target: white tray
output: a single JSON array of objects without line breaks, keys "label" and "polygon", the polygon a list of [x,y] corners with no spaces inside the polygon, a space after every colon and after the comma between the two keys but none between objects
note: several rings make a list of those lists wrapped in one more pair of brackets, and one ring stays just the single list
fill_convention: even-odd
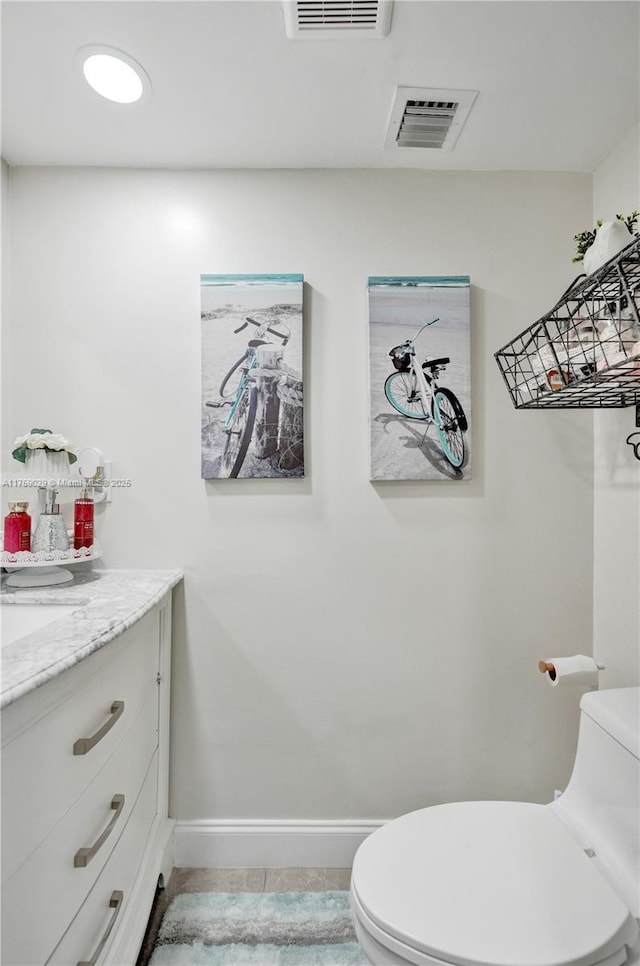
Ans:
[{"label": "white tray", "polygon": [[92,547],[78,550],[71,548],[65,551],[40,551],[36,553],[21,551],[13,553],[2,550],[0,554],[0,565],[7,568],[50,567],[70,564],[99,558],[102,554],[101,548],[95,542]]}]

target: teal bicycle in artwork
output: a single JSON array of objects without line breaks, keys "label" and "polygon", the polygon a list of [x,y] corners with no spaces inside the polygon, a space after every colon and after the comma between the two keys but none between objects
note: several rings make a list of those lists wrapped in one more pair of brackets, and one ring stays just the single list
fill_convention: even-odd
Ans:
[{"label": "teal bicycle in artwork", "polygon": [[435,426],[443,454],[453,468],[460,469],[465,461],[467,450],[465,436],[468,426],[468,421],[461,403],[453,391],[446,387],[439,385],[438,378],[450,361],[450,357],[427,358],[421,363],[417,361],[415,342],[426,327],[440,321],[435,318],[423,325],[414,337],[391,349],[389,353],[396,371],[387,376],[384,387],[386,398],[397,412],[410,419],[420,420]]},{"label": "teal bicycle in artwork", "polygon": [[220,477],[225,478],[237,478],[244,463],[254,430],[258,405],[258,392],[251,372],[258,367],[257,347],[273,342],[268,336],[275,336],[284,348],[291,337],[291,329],[279,319],[276,329],[272,319],[261,323],[248,316],[245,322],[233,331],[236,335],[248,327],[249,323],[256,327],[253,337],[249,340],[245,351],[230,368],[222,379],[219,390],[219,395],[222,402],[206,402],[207,406],[217,408],[228,403],[231,407],[224,421],[224,443],[220,463]]}]

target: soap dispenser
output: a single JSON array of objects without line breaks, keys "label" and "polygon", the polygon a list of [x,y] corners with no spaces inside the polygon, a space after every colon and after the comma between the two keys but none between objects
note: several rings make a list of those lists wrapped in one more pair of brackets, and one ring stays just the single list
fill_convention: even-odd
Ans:
[{"label": "soap dispenser", "polygon": [[32,541],[32,552],[61,550],[69,550],[69,539],[63,517],[58,503],[56,502],[57,490],[47,489],[45,499],[45,507],[40,516]]}]

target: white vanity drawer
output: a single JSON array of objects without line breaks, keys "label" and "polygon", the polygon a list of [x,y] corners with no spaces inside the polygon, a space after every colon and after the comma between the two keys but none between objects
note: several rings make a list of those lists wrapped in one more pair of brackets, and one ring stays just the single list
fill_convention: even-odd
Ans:
[{"label": "white vanity drawer", "polygon": [[[117,846],[81,908],[49,960],[46,966],[75,966],[80,963],[96,962],[100,963],[109,962],[109,942],[122,919],[141,860],[156,811],[157,769],[157,753],[151,763],[142,789],[126,827]],[[122,962],[112,966],[125,966]]]},{"label": "white vanity drawer", "polygon": [[[59,941],[120,839],[132,813],[151,761],[155,761],[158,738],[158,694],[155,686],[148,693],[146,703],[122,742],[91,784],[38,847],[4,885],[2,907],[3,931],[3,962],[12,966],[42,964]],[[49,802],[44,797],[38,804],[46,810]],[[95,854],[81,856],[80,849],[93,852],[95,847]],[[73,866],[84,859],[88,862],[83,868]],[[123,796],[122,802],[115,796]]]},{"label": "white vanity drawer", "polygon": [[[74,688],[66,692],[64,699],[28,728],[8,739],[2,750],[2,882],[7,881],[78,799],[120,744],[151,693],[157,691],[156,678],[158,667],[158,613],[153,611],[120,638],[67,674],[71,677],[75,674]],[[90,739],[82,748],[78,739]],[[3,714],[3,732],[7,733]]]},{"label": "white vanity drawer", "polygon": [[[143,786],[132,814],[117,846],[83,905],[48,961],[46,966],[76,966],[76,963],[108,962],[109,940],[122,919],[141,860],[156,811],[156,779],[159,759],[156,753],[151,763]],[[101,949],[102,941],[108,933],[107,939]],[[123,962],[112,966],[126,966]],[[122,899],[117,895],[113,893],[122,893]]]}]

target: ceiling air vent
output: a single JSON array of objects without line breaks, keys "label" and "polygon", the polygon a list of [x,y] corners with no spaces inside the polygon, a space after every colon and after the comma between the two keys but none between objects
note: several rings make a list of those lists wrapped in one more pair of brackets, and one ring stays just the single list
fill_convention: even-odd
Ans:
[{"label": "ceiling air vent", "polygon": [[391,13],[394,0],[283,0],[286,36],[292,39],[340,39],[373,38],[385,36],[390,31]]},{"label": "ceiling air vent", "polygon": [[476,91],[458,91],[452,90],[409,88],[398,88],[389,123],[385,143],[385,149],[410,148],[432,149],[448,151],[453,148],[477,95]]}]

